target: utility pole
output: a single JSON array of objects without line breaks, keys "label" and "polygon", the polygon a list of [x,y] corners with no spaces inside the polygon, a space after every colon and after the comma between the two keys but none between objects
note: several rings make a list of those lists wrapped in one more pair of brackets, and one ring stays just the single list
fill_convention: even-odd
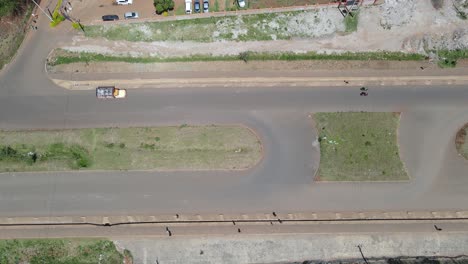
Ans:
[{"label": "utility pole", "polygon": [[33,4],[34,3],[50,20],[50,21],[54,21],[53,20],[51,16],[48,16],[50,15],[46,13],[35,0],[32,0]]}]

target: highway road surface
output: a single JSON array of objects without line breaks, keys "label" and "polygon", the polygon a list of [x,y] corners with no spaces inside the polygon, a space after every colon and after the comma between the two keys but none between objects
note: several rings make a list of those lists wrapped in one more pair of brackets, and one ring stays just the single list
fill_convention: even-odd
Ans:
[{"label": "highway road surface", "polygon": [[[69,37],[71,33],[59,35],[44,27],[29,35],[18,56],[0,75],[0,129],[80,128],[85,127],[176,125],[185,124],[240,123],[255,129],[264,144],[265,159],[251,170],[240,172],[136,172],[132,171],[92,172],[0,173],[0,216],[121,215],[171,213],[205,213],[296,211],[419,210],[468,209],[468,162],[456,154],[454,136],[459,127],[468,121],[468,86],[427,86],[369,87],[369,97],[359,97],[359,87],[292,87],[222,88],[142,89],[130,90],[127,100],[111,101],[98,101],[93,91],[70,91],[54,86],[44,73],[45,57],[53,46]],[[321,111],[394,111],[403,112],[399,134],[401,156],[412,178],[409,182],[389,183],[313,183],[313,176],[318,166],[319,154],[315,143],[316,135],[309,114]]]}]

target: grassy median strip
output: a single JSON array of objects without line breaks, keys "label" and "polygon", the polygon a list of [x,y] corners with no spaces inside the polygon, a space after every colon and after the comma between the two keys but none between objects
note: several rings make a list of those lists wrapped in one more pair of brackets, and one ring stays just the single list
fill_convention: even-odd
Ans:
[{"label": "grassy median strip", "polygon": [[241,60],[246,62],[251,61],[270,61],[274,60],[279,61],[314,60],[361,60],[412,61],[421,61],[425,59],[424,55],[419,54],[396,52],[361,52],[355,53],[349,52],[341,53],[323,54],[314,52],[300,53],[285,52],[275,53],[242,52],[238,55],[227,55],[223,56],[205,55],[194,55],[186,57],[169,57],[165,58],[159,57],[141,57],[119,56],[113,56],[94,53],[78,52],[72,52],[59,49],[54,52],[49,60],[49,65],[51,66],[81,62],[116,62],[139,63],[153,63],[176,62],[211,61],[232,61]]},{"label": "grassy median strip", "polygon": [[262,149],[260,141],[251,130],[242,126],[194,126],[183,125],[179,126],[136,128],[103,128],[47,131],[0,131],[0,172],[21,171],[97,170],[203,170],[226,169],[245,169],[254,165],[261,159]]},{"label": "grassy median strip", "polygon": [[399,151],[397,143],[397,130],[399,122],[399,113],[340,112],[336,113],[318,113],[314,115],[317,129],[319,133],[320,150],[321,154],[320,165],[316,180],[331,181],[384,181],[407,180],[409,179],[399,155]]},{"label": "grassy median strip", "polygon": [[0,263],[29,263],[33,264],[46,263],[66,264],[77,263],[99,263],[104,264],[127,263],[131,263],[131,254],[122,254],[116,250],[114,243],[106,240],[90,239],[23,239],[19,240],[0,240]]}]

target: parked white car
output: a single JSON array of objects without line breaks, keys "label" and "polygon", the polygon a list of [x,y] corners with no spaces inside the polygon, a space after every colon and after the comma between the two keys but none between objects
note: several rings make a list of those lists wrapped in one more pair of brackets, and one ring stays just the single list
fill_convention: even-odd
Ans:
[{"label": "parked white car", "polygon": [[116,4],[121,5],[128,5],[133,4],[133,0],[116,0]]},{"label": "parked white car", "polygon": [[134,19],[139,18],[139,14],[136,12],[128,12],[124,13],[124,18],[127,19]]},{"label": "parked white car", "polygon": [[246,0],[238,0],[238,4],[240,8],[244,8],[246,4],[245,1]]},{"label": "parked white car", "polygon": [[188,14],[192,14],[192,0],[185,0],[185,13]]}]

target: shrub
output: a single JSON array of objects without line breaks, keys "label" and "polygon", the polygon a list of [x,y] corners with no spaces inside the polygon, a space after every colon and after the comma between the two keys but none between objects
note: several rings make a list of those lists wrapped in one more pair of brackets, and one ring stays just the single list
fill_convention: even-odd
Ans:
[{"label": "shrub", "polygon": [[154,4],[156,11],[157,14],[161,14],[170,10],[173,10],[174,8],[174,1],[172,0],[154,0]]},{"label": "shrub", "polygon": [[250,54],[250,52],[246,51],[247,52],[243,52],[239,53],[239,59],[245,62],[246,63],[248,62]]},{"label": "shrub", "polygon": [[76,22],[73,22],[72,25],[73,28],[76,29],[81,29],[80,24]]}]

